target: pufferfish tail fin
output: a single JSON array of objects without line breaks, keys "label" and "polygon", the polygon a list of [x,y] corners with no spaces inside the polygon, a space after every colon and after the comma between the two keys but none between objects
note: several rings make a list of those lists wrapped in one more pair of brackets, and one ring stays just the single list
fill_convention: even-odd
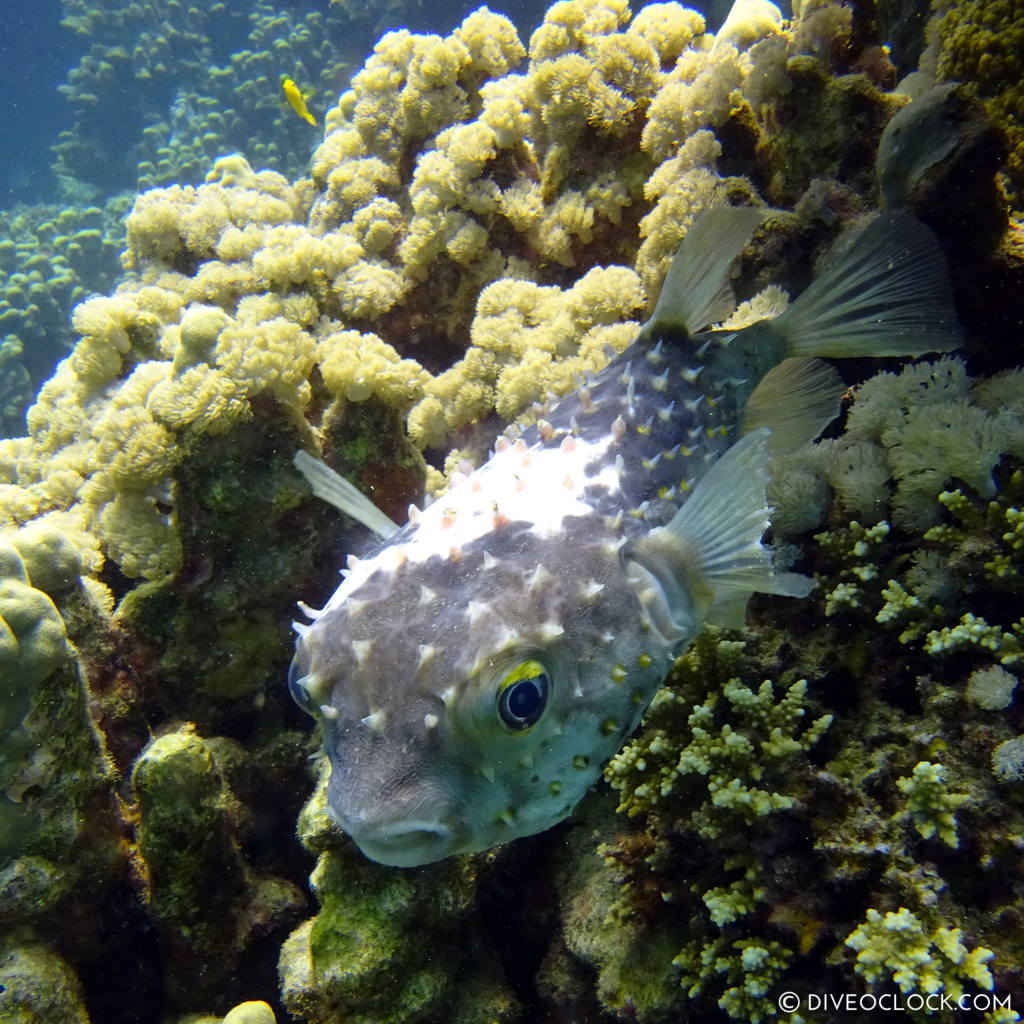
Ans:
[{"label": "pufferfish tail fin", "polygon": [[772,320],[759,325],[784,341],[787,356],[844,358],[855,357],[909,356],[948,351],[963,344],[944,256],[932,231],[907,211],[884,211],[845,245],[840,243],[829,266],[809,286],[789,308]]},{"label": "pufferfish tail fin", "polygon": [[700,214],[694,221],[673,258],[651,317],[641,328],[641,337],[654,339],[667,333],[683,332],[690,337],[708,325],[726,319],[735,308],[735,300],[728,276],[733,263],[764,216],[761,210],[751,207],[716,207]]}]

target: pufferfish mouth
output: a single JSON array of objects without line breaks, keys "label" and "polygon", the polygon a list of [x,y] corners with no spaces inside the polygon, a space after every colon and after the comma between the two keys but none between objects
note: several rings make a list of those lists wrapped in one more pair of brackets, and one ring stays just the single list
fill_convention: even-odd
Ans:
[{"label": "pufferfish mouth", "polygon": [[442,859],[454,852],[455,831],[441,822],[406,820],[375,828],[371,831],[347,830],[366,857],[383,864],[398,867],[415,867]]}]

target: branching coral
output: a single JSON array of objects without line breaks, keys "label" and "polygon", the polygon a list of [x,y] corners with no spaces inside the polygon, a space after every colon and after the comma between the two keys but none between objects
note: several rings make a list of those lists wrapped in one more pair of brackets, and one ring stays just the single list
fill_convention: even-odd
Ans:
[{"label": "branching coral", "polygon": [[673,962],[683,970],[681,984],[686,987],[691,998],[699,997],[707,988],[724,989],[716,1001],[731,1019],[758,1024],[762,1021],[779,1018],[765,997],[784,973],[792,958],[791,952],[778,943],[747,939],[730,942],[722,940],[702,947],[696,944],[682,951]]},{"label": "branching coral", "polygon": [[961,930],[943,925],[927,932],[923,922],[907,908],[901,907],[898,911],[882,914],[873,908],[868,910],[866,920],[846,938],[846,944],[858,953],[854,969],[871,984],[887,978],[893,980],[905,994],[917,992],[928,994],[942,992],[955,1002],[964,994],[964,981],[971,981],[982,989],[992,990],[993,978],[985,964],[993,958],[992,951],[980,946],[970,951],[963,943]]},{"label": "branching coral", "polygon": [[[723,681],[720,694],[712,691],[702,703],[694,704],[691,691],[698,679],[702,660],[711,659],[713,663],[742,659],[742,643],[719,639],[712,633],[683,656],[678,671],[683,682],[680,693],[668,688],[659,692],[649,710],[642,739],[629,743],[609,762],[605,777],[620,793],[620,809],[636,815],[680,800],[697,802],[688,815],[697,833],[708,839],[718,836],[727,823],[751,825],[760,816],[795,807],[795,797],[769,789],[766,784],[791,757],[811,749],[831,723],[831,716],[823,716],[801,729],[807,685],[805,679],[794,682],[778,700],[772,683],[766,680],[755,690],[734,677]],[[721,654],[713,650],[716,644],[723,648]]]},{"label": "branching coral", "polygon": [[[649,709],[642,732],[608,763],[606,778],[619,793],[620,810],[645,822],[642,836],[622,835],[602,846],[607,868],[617,880],[613,914],[643,934],[642,920],[661,916],[645,904],[645,893],[654,886],[662,903],[687,904],[686,927],[674,929],[678,951],[672,963],[683,970],[680,983],[691,1000],[713,999],[734,1020],[772,1019],[763,999],[792,963],[794,949],[778,939],[765,937],[751,920],[771,902],[776,882],[764,861],[750,853],[750,842],[765,816],[782,812],[803,813],[799,794],[807,784],[807,755],[832,723],[830,714],[805,723],[807,692],[803,679],[792,682],[780,697],[771,682],[745,686],[765,652],[761,644],[728,639],[715,629],[705,631],[677,664],[667,689],[661,691]],[[706,858],[712,849],[716,867],[709,871]]]},{"label": "branching coral", "polygon": [[967,795],[950,793],[945,783],[945,770],[942,765],[922,761],[915,765],[912,775],[896,779],[896,785],[907,799],[906,813],[920,835],[927,840],[936,836],[948,845],[955,848],[959,844],[955,811],[969,799]]}]

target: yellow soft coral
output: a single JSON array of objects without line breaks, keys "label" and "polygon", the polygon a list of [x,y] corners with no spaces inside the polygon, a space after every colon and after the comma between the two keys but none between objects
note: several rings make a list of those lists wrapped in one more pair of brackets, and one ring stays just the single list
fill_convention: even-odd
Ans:
[{"label": "yellow soft coral", "polygon": [[187,368],[157,385],[147,400],[147,408],[158,421],[177,431],[190,426],[199,432],[220,433],[249,415],[249,408],[244,388],[231,381],[222,373],[205,364]]},{"label": "yellow soft coral", "polygon": [[214,364],[231,380],[243,383],[248,394],[254,395],[263,390],[271,390],[281,401],[298,408],[304,407],[309,397],[308,375],[315,360],[315,344],[312,337],[296,323],[281,314],[263,318],[258,310],[247,310],[238,321],[221,331],[214,349]]},{"label": "yellow soft coral", "polygon": [[123,358],[131,348],[131,340],[128,332],[136,312],[134,304],[128,297],[115,296],[110,298],[93,298],[75,308],[72,318],[73,328],[82,336],[71,357],[71,371],[90,388],[97,388],[114,379],[121,371]]},{"label": "yellow soft coral", "polygon": [[637,256],[637,267],[649,291],[656,292],[667,268],[668,262],[698,212],[719,202],[720,180],[715,170],[715,163],[721,151],[719,142],[710,131],[700,130],[692,135],[674,156],[664,161],[649,178],[645,187],[645,197],[655,205],[640,222],[640,235],[644,239]]},{"label": "yellow soft coral", "polygon": [[583,48],[596,36],[614,32],[629,20],[630,13],[627,0],[560,0],[547,11],[543,23],[534,33],[530,41],[530,59],[537,60],[559,56],[571,49]]},{"label": "yellow soft coral", "polygon": [[181,548],[179,540],[167,517],[158,510],[153,499],[145,495],[128,492],[119,495],[105,507],[99,518],[97,532],[110,556],[118,563],[123,573],[130,578],[158,579],[176,570],[181,562]]},{"label": "yellow soft coral", "polygon": [[648,3],[638,12],[628,27],[628,33],[643,39],[654,48],[663,66],[669,66],[697,38],[703,34],[705,27],[704,19],[698,12],[684,8],[678,3]]},{"label": "yellow soft coral", "polygon": [[465,47],[469,56],[467,68],[475,72],[481,72],[493,78],[504,76],[524,57],[526,52],[512,23],[504,15],[493,13],[485,6],[469,14],[459,27],[455,30],[454,35]]},{"label": "yellow soft coral", "polygon": [[[564,0],[553,5],[525,50],[509,20],[482,7],[447,37],[388,32],[325,118],[325,136],[311,160],[311,178],[293,183],[234,154],[217,160],[203,185],[162,188],[139,196],[128,218],[127,267],[135,272],[113,297],[83,304],[74,317],[80,339],[27,414],[30,436],[22,445],[0,442],[0,503],[5,523],[59,515],[77,532],[88,572],[111,558],[126,576],[159,577],[180,560],[174,526],[164,515],[175,499],[171,482],[186,451],[182,436],[249,428],[258,395],[269,394],[316,427],[325,400],[356,401],[371,395],[407,414],[408,435],[420,446],[446,446],[459,429],[489,416],[524,417],[547,391],[563,392],[628,344],[676,246],[701,207],[724,200],[714,131],[744,102],[740,93],[755,61],[743,33],[715,43],[698,14],[675,3],[648,4],[632,20],[626,0]],[[432,376],[412,355],[449,368]],[[734,203],[743,185],[733,178],[727,198]],[[577,277],[572,288],[550,285]]]},{"label": "yellow soft coral", "polygon": [[425,385],[425,396],[409,414],[409,433],[419,444],[437,446],[451,432],[484,415],[492,406],[505,419],[514,419],[549,392],[565,393],[586,373],[600,369],[608,361],[608,350],[622,351],[636,335],[636,323],[627,319],[646,304],[646,295],[637,274],[626,267],[593,268],[569,291],[512,278],[498,280],[481,292],[472,331],[473,345],[460,362]]},{"label": "yellow soft coral", "polygon": [[362,401],[372,396],[398,408],[407,408],[421,397],[430,375],[413,359],[402,359],[395,349],[380,339],[377,335],[350,330],[330,332],[317,343],[317,361],[326,386],[332,394],[353,401]]}]

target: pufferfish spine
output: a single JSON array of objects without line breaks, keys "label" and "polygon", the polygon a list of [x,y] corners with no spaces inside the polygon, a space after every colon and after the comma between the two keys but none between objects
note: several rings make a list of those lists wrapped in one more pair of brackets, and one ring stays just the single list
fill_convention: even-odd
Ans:
[{"label": "pufferfish spine", "polygon": [[301,452],[295,461],[317,493],[372,528],[383,541],[369,556],[352,562],[339,589],[299,632],[289,685],[299,703],[320,720],[331,769],[327,795],[329,814],[369,858],[395,866],[415,866],[539,832],[566,818],[634,728],[674,661],[706,621],[739,623],[750,592],[806,596],[813,582],[793,573],[776,573],[761,539],[771,522],[765,491],[769,451],[792,448],[814,437],[836,413],[842,387],[834,370],[814,356],[910,355],[951,349],[960,343],[944,263],[932,234],[908,213],[882,213],[781,316],[737,332],[700,332],[733,310],[729,268],[762,218],[756,209],[725,207],[697,219],[672,263],[653,315],[630,347],[514,441],[500,438],[490,459],[400,529],[322,463]]}]

